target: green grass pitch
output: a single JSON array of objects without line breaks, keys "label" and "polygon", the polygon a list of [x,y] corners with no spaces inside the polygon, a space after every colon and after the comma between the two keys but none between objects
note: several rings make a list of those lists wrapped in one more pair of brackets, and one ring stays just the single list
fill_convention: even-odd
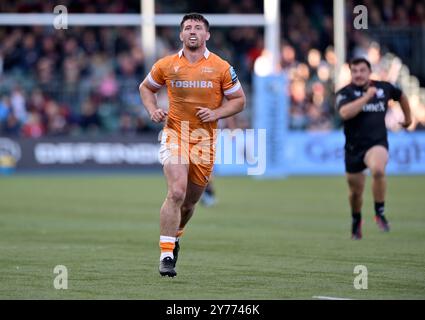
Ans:
[{"label": "green grass pitch", "polygon": [[[350,215],[347,198],[347,187],[343,177],[293,177],[283,180],[257,180],[249,178],[216,178],[219,204],[212,208],[198,207],[182,240],[176,278],[161,278],[158,272],[159,209],[165,195],[165,182],[162,176],[16,176],[0,178],[0,299],[303,299],[310,299],[314,296],[325,296],[359,299],[425,299],[425,177],[389,177],[386,210],[392,229],[390,233],[380,233],[373,220],[373,205],[368,177],[363,213],[365,220],[363,231],[364,239],[360,241],[350,241]],[[68,270],[68,290],[56,290],[52,284],[56,276],[52,271],[56,265],[65,265]],[[356,276],[353,272],[355,265],[365,265],[368,271],[368,290],[356,290],[352,284]]]}]

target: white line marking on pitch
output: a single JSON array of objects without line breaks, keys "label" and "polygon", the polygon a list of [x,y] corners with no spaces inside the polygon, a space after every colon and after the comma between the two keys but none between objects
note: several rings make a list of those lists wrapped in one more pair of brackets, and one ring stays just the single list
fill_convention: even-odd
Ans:
[{"label": "white line marking on pitch", "polygon": [[333,297],[325,296],[313,296],[312,298],[323,300],[352,300],[348,298]]}]

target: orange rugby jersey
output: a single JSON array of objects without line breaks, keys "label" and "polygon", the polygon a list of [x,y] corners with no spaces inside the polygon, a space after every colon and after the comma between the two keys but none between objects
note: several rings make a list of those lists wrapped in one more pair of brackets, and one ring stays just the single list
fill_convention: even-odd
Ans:
[{"label": "orange rugby jersey", "polygon": [[[167,88],[169,103],[168,117],[165,128],[173,129],[181,138],[186,140],[181,131],[182,125],[182,120],[188,122],[189,135],[193,130],[202,128],[207,131],[210,138],[213,138],[213,130],[217,128],[217,121],[204,123],[196,116],[198,106],[213,109],[218,108],[221,104],[224,96],[236,92],[241,86],[233,67],[230,66],[228,62],[222,59],[218,56],[206,50],[203,57],[197,62],[192,64],[183,56],[183,50],[180,50],[177,54],[171,55],[158,60],[153,67],[147,78],[150,84],[156,88],[160,88],[165,84]],[[197,140],[206,140],[205,137]],[[186,124],[183,128],[187,128]]]}]

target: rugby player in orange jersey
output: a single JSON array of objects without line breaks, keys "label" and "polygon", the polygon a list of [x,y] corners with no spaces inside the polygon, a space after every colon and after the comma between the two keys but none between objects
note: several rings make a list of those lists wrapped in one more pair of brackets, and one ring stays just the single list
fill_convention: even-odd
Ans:
[{"label": "rugby player in orange jersey", "polygon": [[[209,23],[201,14],[191,13],[184,16],[180,25],[180,38],[184,47],[176,54],[165,57],[156,62],[150,72],[138,88],[144,105],[153,121],[157,123],[165,121],[159,156],[167,182],[168,192],[160,211],[160,247],[161,251],[159,269],[160,275],[173,277],[177,274],[175,270],[179,248],[179,240],[187,223],[193,215],[195,207],[208,183],[214,165],[215,145],[215,130],[219,119],[231,116],[242,111],[245,105],[245,95],[233,67],[227,62],[207,49],[206,42],[210,38]],[[168,112],[158,107],[155,93],[164,85],[167,87],[169,106]]]}]

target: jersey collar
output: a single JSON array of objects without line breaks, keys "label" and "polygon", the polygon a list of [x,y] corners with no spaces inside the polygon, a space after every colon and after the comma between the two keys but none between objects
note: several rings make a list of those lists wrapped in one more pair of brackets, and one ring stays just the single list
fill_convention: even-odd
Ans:
[{"label": "jersey collar", "polygon": [[[206,48],[205,47],[204,55],[205,59],[209,59],[208,58],[210,54],[210,51]],[[183,54],[183,49],[181,49],[178,53],[179,58],[181,58]]]}]

